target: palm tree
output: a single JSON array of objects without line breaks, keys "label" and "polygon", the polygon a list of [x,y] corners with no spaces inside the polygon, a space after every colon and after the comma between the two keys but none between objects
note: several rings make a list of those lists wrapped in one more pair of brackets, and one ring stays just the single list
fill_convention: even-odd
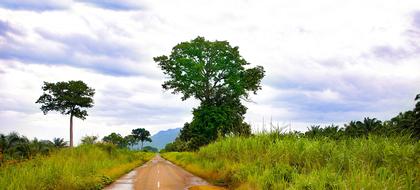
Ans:
[{"label": "palm tree", "polygon": [[382,122],[381,121],[376,119],[377,118],[370,119],[372,118],[367,117],[366,119],[365,117],[363,123],[364,133],[367,137],[368,135],[368,134],[377,130],[382,126]]},{"label": "palm tree", "polygon": [[320,125],[311,125],[308,129],[307,133],[306,131],[305,134],[308,137],[314,138],[318,136],[322,133],[322,127],[321,129]]},{"label": "palm tree", "polygon": [[345,128],[344,130],[346,135],[353,137],[357,137],[363,135],[362,122],[358,121],[350,121],[349,124],[344,124]]},{"label": "palm tree", "polygon": [[25,151],[26,155],[26,158],[30,158],[29,159],[38,154],[47,155],[51,152],[54,147],[55,149],[53,142],[52,142],[48,140],[39,140],[35,138],[34,140],[24,146],[23,147]]},{"label": "palm tree", "polygon": [[81,140],[82,144],[88,144],[90,145],[95,144],[98,138],[97,136],[83,136]]},{"label": "palm tree", "polygon": [[144,140],[145,141],[152,142],[152,139],[150,137],[150,132],[143,128],[137,128],[139,129],[134,129],[132,130],[132,134],[136,139],[137,141],[141,141],[141,149],[143,149]]},{"label": "palm tree", "polygon": [[64,138],[54,138],[53,141],[54,146],[57,148],[62,148],[66,146],[67,144],[64,140]]}]

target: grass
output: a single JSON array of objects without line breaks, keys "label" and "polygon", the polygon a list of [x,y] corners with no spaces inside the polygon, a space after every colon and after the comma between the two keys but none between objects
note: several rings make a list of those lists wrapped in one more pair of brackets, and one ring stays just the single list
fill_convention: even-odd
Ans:
[{"label": "grass", "polygon": [[183,167],[193,173],[219,185],[224,185],[232,189],[420,189],[420,141],[414,142],[408,138],[400,137],[389,138],[374,136],[367,138],[360,138],[340,140],[332,140],[327,138],[311,139],[288,135],[262,134],[250,138],[238,137],[225,138],[202,148],[198,152],[164,153],[163,157]]},{"label": "grass", "polygon": [[154,157],[152,153],[136,152],[123,149],[117,149],[110,145],[100,144],[98,145],[83,145],[76,148],[67,148],[53,152],[50,156],[39,156],[30,160],[13,164],[7,164],[0,167],[0,185],[1,189],[17,190],[22,189],[66,189],[70,190],[75,189],[101,189],[105,186],[129,171]]}]

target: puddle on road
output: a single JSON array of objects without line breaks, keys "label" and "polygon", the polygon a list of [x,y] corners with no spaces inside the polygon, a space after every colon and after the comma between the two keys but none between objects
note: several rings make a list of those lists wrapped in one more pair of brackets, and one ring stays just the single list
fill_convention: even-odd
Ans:
[{"label": "puddle on road", "polygon": [[109,186],[104,189],[105,190],[133,190],[134,188],[134,181],[137,173],[136,169],[121,177],[121,178],[117,180]]}]

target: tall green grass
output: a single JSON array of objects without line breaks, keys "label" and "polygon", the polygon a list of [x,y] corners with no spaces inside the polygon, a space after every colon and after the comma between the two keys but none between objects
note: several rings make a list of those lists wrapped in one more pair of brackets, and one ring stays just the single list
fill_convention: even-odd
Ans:
[{"label": "tall green grass", "polygon": [[136,152],[123,149],[116,149],[113,145],[99,144],[97,145],[83,145],[76,148],[68,148],[56,151],[49,156],[39,156],[30,160],[14,164],[7,164],[0,167],[0,189],[8,189],[12,190],[27,189],[64,189],[68,190],[77,189],[100,189],[114,180],[137,166],[142,164],[153,157],[153,153]]},{"label": "tall green grass", "polygon": [[398,137],[389,138],[373,136],[366,138],[352,138],[340,140],[332,140],[328,138],[311,139],[290,135],[262,134],[250,138],[238,137],[226,138],[202,148],[197,152],[168,153],[162,154],[165,158],[184,167],[193,173],[219,184],[224,184],[233,189],[420,189],[420,141],[414,142],[410,138]]}]

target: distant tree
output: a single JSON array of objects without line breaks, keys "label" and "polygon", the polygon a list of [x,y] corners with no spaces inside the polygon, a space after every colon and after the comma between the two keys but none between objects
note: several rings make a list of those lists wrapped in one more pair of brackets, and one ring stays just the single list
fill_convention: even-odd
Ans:
[{"label": "distant tree", "polygon": [[124,137],[126,143],[130,146],[131,146],[135,145],[138,141],[134,135],[128,135]]},{"label": "distant tree", "polygon": [[345,127],[345,129],[344,130],[346,135],[352,137],[358,137],[363,135],[364,134],[364,130],[361,121],[350,121],[349,123],[344,125]]},{"label": "distant tree", "polygon": [[314,138],[321,135],[322,131],[322,129],[320,125],[311,125],[305,133],[306,136],[312,138]]},{"label": "distant tree", "polygon": [[183,42],[175,46],[169,56],[164,55],[154,58],[168,79],[162,86],[165,90],[172,90],[173,94],[182,93],[182,101],[192,97],[200,101],[200,106],[193,110],[193,120],[190,124],[188,130],[184,130],[180,133],[188,132],[185,140],[198,142],[205,144],[214,140],[220,135],[233,134],[249,134],[250,130],[249,125],[242,125],[246,107],[242,105],[241,100],[249,101],[249,96],[248,92],[256,93],[261,87],[260,83],[264,75],[264,71],[263,67],[259,66],[251,68],[244,68],[250,64],[239,54],[239,47],[233,47],[226,41],[208,41],[202,37],[198,37],[190,42]]},{"label": "distant tree", "polygon": [[174,141],[174,142],[166,144],[164,150],[163,148],[162,152],[170,152],[183,151],[187,151],[189,148],[186,141],[180,140],[178,139]]},{"label": "distant tree", "polygon": [[27,157],[30,159],[34,157],[34,156],[38,154],[47,155],[55,148],[54,144],[51,141],[47,140],[38,140],[36,137],[35,139],[31,141],[28,145],[28,152],[26,157]]},{"label": "distant tree", "polygon": [[54,146],[57,148],[62,148],[66,146],[67,144],[64,140],[63,138],[54,138],[53,141]]},{"label": "distant tree", "polygon": [[387,121],[384,122],[384,127],[385,127],[387,131],[383,131],[388,135],[407,134],[412,134],[415,120],[414,112],[410,110],[411,111],[401,112],[396,116]]},{"label": "distant tree", "polygon": [[84,136],[83,138],[82,136],[81,143],[83,144],[90,145],[95,144],[98,138],[97,136]]},{"label": "distant tree", "polygon": [[111,133],[110,135],[103,137],[102,141],[116,145],[121,148],[126,147],[127,145],[127,143],[123,137],[119,134],[115,133]]},{"label": "distant tree", "polygon": [[367,117],[365,118],[364,119],[362,124],[364,131],[364,135],[367,136],[368,136],[369,133],[374,132],[378,130],[382,127],[382,122],[379,120],[375,118],[371,118]]},{"label": "distant tree", "polygon": [[136,140],[141,142],[141,149],[143,149],[143,145],[145,141],[152,142],[152,139],[150,137],[150,132],[143,128],[137,128],[139,129],[134,129],[132,130],[132,134]]},{"label": "distant tree", "polygon": [[415,97],[415,101],[417,101],[414,109],[415,122],[414,123],[414,135],[416,138],[420,138],[420,94],[419,94]]},{"label": "distant tree", "polygon": [[34,140],[30,140],[24,136],[21,136],[17,133],[13,132],[6,135],[0,133],[0,162],[2,162],[6,159],[30,159],[38,154],[48,155],[53,149],[55,149],[54,145],[51,141],[45,140],[39,140],[35,138]]},{"label": "distant tree", "polygon": [[145,146],[142,150],[149,152],[158,152],[158,149],[154,147],[150,146]]},{"label": "distant tree", "polygon": [[45,82],[41,89],[44,91],[43,95],[35,102],[42,104],[41,109],[45,115],[50,111],[57,111],[65,115],[70,115],[70,147],[74,146],[73,145],[73,117],[79,118],[83,120],[88,116],[87,112],[84,108],[88,108],[93,107],[93,97],[95,93],[94,89],[89,87],[82,81],[70,81],[66,82],[61,82],[53,83]]}]

